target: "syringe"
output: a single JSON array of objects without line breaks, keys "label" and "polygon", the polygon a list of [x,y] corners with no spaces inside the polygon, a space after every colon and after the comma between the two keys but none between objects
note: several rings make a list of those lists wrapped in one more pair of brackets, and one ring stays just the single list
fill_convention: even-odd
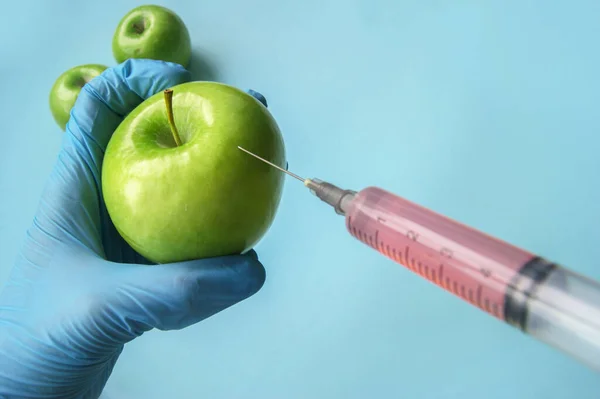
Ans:
[{"label": "syringe", "polygon": [[320,199],[334,208],[338,214],[345,216],[347,230],[356,238],[389,258],[489,314],[566,353],[595,370],[600,372],[600,283],[526,251],[448,218],[379,188],[371,187],[359,191],[345,190],[318,179],[305,179],[286,170],[243,148],[237,148],[301,181]]}]

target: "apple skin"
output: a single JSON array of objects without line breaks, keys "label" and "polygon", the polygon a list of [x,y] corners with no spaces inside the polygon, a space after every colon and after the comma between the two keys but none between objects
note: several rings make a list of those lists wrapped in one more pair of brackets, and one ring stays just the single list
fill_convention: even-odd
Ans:
[{"label": "apple skin", "polygon": [[176,147],[168,122],[163,91],[152,96],[129,113],[115,131],[108,144],[102,167],[102,190],[107,210],[118,232],[137,252],[151,262],[165,263],[242,253],[254,246],[268,230],[274,219],[281,197],[285,174],[240,150],[240,146],[286,169],[284,141],[276,122],[265,106],[253,96],[229,85],[205,81],[184,83],[173,87],[172,99],[174,120],[183,144]]},{"label": "apple skin", "polygon": [[99,64],[85,64],[76,66],[67,70],[58,77],[51,88],[49,99],[50,110],[55,121],[64,132],[67,123],[70,117],[70,113],[80,92],[84,85],[107,69],[107,66]]},{"label": "apple skin", "polygon": [[188,29],[180,17],[172,11],[164,7],[155,5],[144,5],[135,8],[130,11],[121,19],[113,36],[112,45],[113,54],[117,62],[121,63],[130,58],[139,58],[160,60],[177,63],[185,67],[189,66],[191,55],[191,39]]}]

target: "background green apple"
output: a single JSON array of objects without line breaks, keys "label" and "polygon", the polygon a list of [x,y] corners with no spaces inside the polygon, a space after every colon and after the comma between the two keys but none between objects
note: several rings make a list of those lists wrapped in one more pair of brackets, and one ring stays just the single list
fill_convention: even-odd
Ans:
[{"label": "background green apple", "polygon": [[86,64],[73,67],[66,71],[57,78],[51,89],[49,99],[50,109],[54,119],[64,132],[70,116],[70,112],[83,86],[94,78],[102,73],[108,67],[100,64]]},{"label": "background green apple", "polygon": [[181,18],[172,11],[164,7],[155,5],[144,5],[135,8],[126,14],[120,22],[114,34],[112,44],[113,54],[118,64],[130,58],[143,58],[174,62],[187,68],[191,57],[191,39],[187,28]]},{"label": "background green apple", "polygon": [[228,85],[212,82],[189,82],[173,87],[172,105],[174,121],[183,145],[176,145],[168,120],[164,93],[158,93],[146,100],[127,116],[115,131],[108,145],[103,163],[102,178],[103,194],[109,215],[122,237],[139,253],[151,261],[163,263],[240,253],[254,246],[266,232],[274,219],[280,200],[285,174],[239,150],[240,146],[282,167],[286,167],[284,142],[277,124],[265,106],[251,95]]}]

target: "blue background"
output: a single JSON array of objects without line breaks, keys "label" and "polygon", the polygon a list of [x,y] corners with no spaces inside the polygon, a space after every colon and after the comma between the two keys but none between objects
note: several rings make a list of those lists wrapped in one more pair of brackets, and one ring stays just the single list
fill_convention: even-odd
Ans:
[{"label": "blue background", "polygon": [[[468,1],[400,0],[206,1],[180,0],[160,3],[180,13],[190,30],[196,55],[192,70],[197,78],[217,80],[263,92],[284,134],[291,171],[304,175],[321,177],[349,188],[379,185],[433,209],[599,279],[597,252],[600,235],[600,156],[600,77],[599,33],[600,1]],[[151,332],[127,346],[105,391],[110,398],[531,398],[597,398],[600,394],[600,377],[578,363],[484,314],[384,258],[344,233],[344,220],[306,193],[302,185],[288,178],[277,220],[257,249],[268,271],[267,283],[258,294],[200,324],[178,332]],[[47,98],[54,79],[67,68],[84,63],[116,64],[111,55],[111,37],[120,18],[141,1],[95,0],[12,1],[3,5],[0,29],[0,114],[2,141],[0,150],[0,277],[4,282],[35,209],[43,185],[56,158],[62,134],[49,113]]]}]

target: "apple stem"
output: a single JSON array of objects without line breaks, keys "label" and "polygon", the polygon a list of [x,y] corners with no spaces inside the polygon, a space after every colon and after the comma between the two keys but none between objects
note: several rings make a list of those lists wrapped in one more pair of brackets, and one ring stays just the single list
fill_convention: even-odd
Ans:
[{"label": "apple stem", "polygon": [[171,131],[172,135],[177,146],[181,146],[182,142],[175,124],[173,114],[172,103],[173,89],[165,89],[164,92],[164,98],[167,112],[167,116]]}]

